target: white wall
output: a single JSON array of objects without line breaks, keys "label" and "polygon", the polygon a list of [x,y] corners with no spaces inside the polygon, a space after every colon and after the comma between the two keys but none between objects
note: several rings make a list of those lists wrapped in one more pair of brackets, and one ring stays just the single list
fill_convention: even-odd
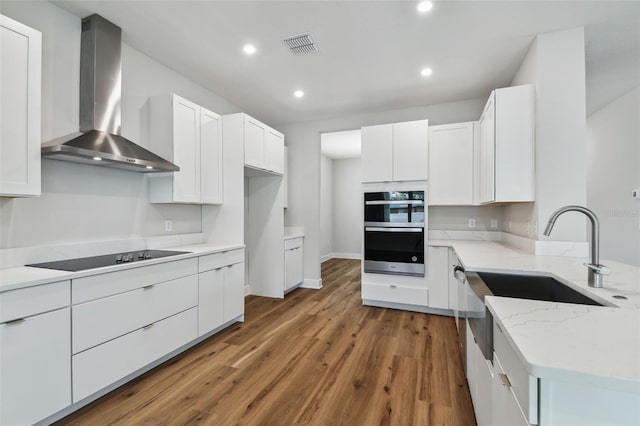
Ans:
[{"label": "white wall", "polygon": [[[232,216],[223,214],[224,207],[209,207],[170,205],[152,205],[147,202],[148,182],[144,174],[82,165],[45,159],[42,163],[42,197],[32,199],[0,199],[0,248],[19,247],[41,244],[104,240],[146,236],[164,235],[164,219],[173,219],[173,234],[199,232],[208,226],[207,221]],[[79,100],[80,19],[49,2],[33,1],[1,1],[0,12],[43,33],[42,137],[44,141],[78,131]],[[226,100],[185,78],[123,43],[122,56],[122,134],[143,146],[148,146],[144,136],[144,115],[143,106],[149,96],[173,91],[221,114],[237,112],[238,108]],[[227,229],[229,224],[218,219],[215,225]],[[203,226],[202,210],[206,210]]]},{"label": "white wall", "polygon": [[362,185],[362,162],[360,158],[353,158],[349,159],[333,159],[333,253],[339,256],[360,257],[362,252],[363,224]]},{"label": "white wall", "polygon": [[[522,206],[506,207],[506,219],[516,223],[517,227],[512,232],[531,237],[559,241],[586,241],[586,224],[584,216],[576,214],[568,214],[559,219],[550,237],[544,237],[542,233],[547,220],[553,211],[562,206],[573,204],[586,205],[586,109],[584,32],[583,27],[569,30],[538,35],[513,80],[512,85],[534,83],[536,90],[536,201]],[[530,233],[526,235],[525,226],[527,222],[531,222]],[[532,227],[538,228],[534,233]]]},{"label": "white wall", "polygon": [[333,218],[334,205],[333,200],[333,160],[324,155],[321,155],[320,173],[321,177],[320,210],[320,255],[322,259],[328,259],[333,250],[334,223]]},{"label": "white wall", "polygon": [[631,191],[640,187],[640,85],[587,118],[587,160],[588,169],[587,192],[587,206],[594,211],[600,220],[600,243],[601,257],[640,266],[640,199],[631,199]]},{"label": "white wall", "polygon": [[280,126],[279,130],[285,134],[288,148],[290,172],[289,189],[289,207],[285,215],[285,226],[303,226],[305,231],[305,278],[314,279],[320,278],[320,165],[321,161],[320,140],[321,133],[356,129],[371,125],[415,120],[428,118],[431,125],[478,120],[486,99],[476,99],[375,113],[359,114],[327,120],[298,123]]}]

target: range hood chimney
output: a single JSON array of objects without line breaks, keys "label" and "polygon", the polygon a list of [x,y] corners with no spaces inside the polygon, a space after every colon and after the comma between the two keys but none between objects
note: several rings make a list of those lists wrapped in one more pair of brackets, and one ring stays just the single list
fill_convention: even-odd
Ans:
[{"label": "range hood chimney", "polygon": [[100,16],[95,14],[82,19],[80,74],[80,125],[79,132],[42,144],[41,153],[44,158],[76,162],[140,172],[157,172],[178,171],[179,167],[121,136],[121,29]]}]

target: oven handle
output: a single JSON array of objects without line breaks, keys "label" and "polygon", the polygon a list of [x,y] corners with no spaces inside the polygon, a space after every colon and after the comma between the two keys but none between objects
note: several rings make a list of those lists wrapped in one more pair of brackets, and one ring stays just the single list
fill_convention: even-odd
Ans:
[{"label": "oven handle", "polygon": [[424,201],[422,200],[374,200],[372,201],[365,201],[365,205],[406,205],[404,204],[413,205],[424,205]]},{"label": "oven handle", "polygon": [[424,232],[424,228],[401,228],[381,227],[365,227],[365,231],[382,232],[403,232],[422,233]]}]

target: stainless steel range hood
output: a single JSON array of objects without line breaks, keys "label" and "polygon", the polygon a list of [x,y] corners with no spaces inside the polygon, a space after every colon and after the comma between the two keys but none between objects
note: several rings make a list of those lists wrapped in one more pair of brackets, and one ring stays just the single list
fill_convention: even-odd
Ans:
[{"label": "stainless steel range hood", "polygon": [[80,132],[50,141],[42,144],[41,153],[44,158],[54,159],[122,169],[139,172],[157,172],[178,171],[179,167],[121,136],[121,29],[97,14],[82,19],[80,75]]}]

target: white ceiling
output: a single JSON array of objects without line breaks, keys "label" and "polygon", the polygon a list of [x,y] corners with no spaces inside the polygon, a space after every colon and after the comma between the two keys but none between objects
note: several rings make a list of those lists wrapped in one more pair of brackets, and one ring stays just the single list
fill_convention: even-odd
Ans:
[{"label": "white ceiling", "polygon": [[321,135],[321,150],[322,154],[332,159],[340,159],[359,158],[361,155],[361,130],[352,130],[348,131],[323,133]]},{"label": "white ceiling", "polygon": [[[415,1],[151,1],[50,0],[81,18],[95,12],[122,27],[125,42],[237,105],[243,110],[272,125],[320,119],[350,114],[380,111],[486,97],[492,88],[508,86],[536,34],[585,25],[588,113],[595,111],[640,82],[640,1],[439,1],[428,15],[417,14]],[[294,56],[282,45],[281,38],[310,31],[321,52],[305,56]],[[242,47],[247,41],[255,44],[259,50],[252,58],[242,54]],[[434,74],[424,79],[419,73],[424,66],[433,67]],[[301,100],[291,96],[295,89],[302,89],[306,94]]]}]

